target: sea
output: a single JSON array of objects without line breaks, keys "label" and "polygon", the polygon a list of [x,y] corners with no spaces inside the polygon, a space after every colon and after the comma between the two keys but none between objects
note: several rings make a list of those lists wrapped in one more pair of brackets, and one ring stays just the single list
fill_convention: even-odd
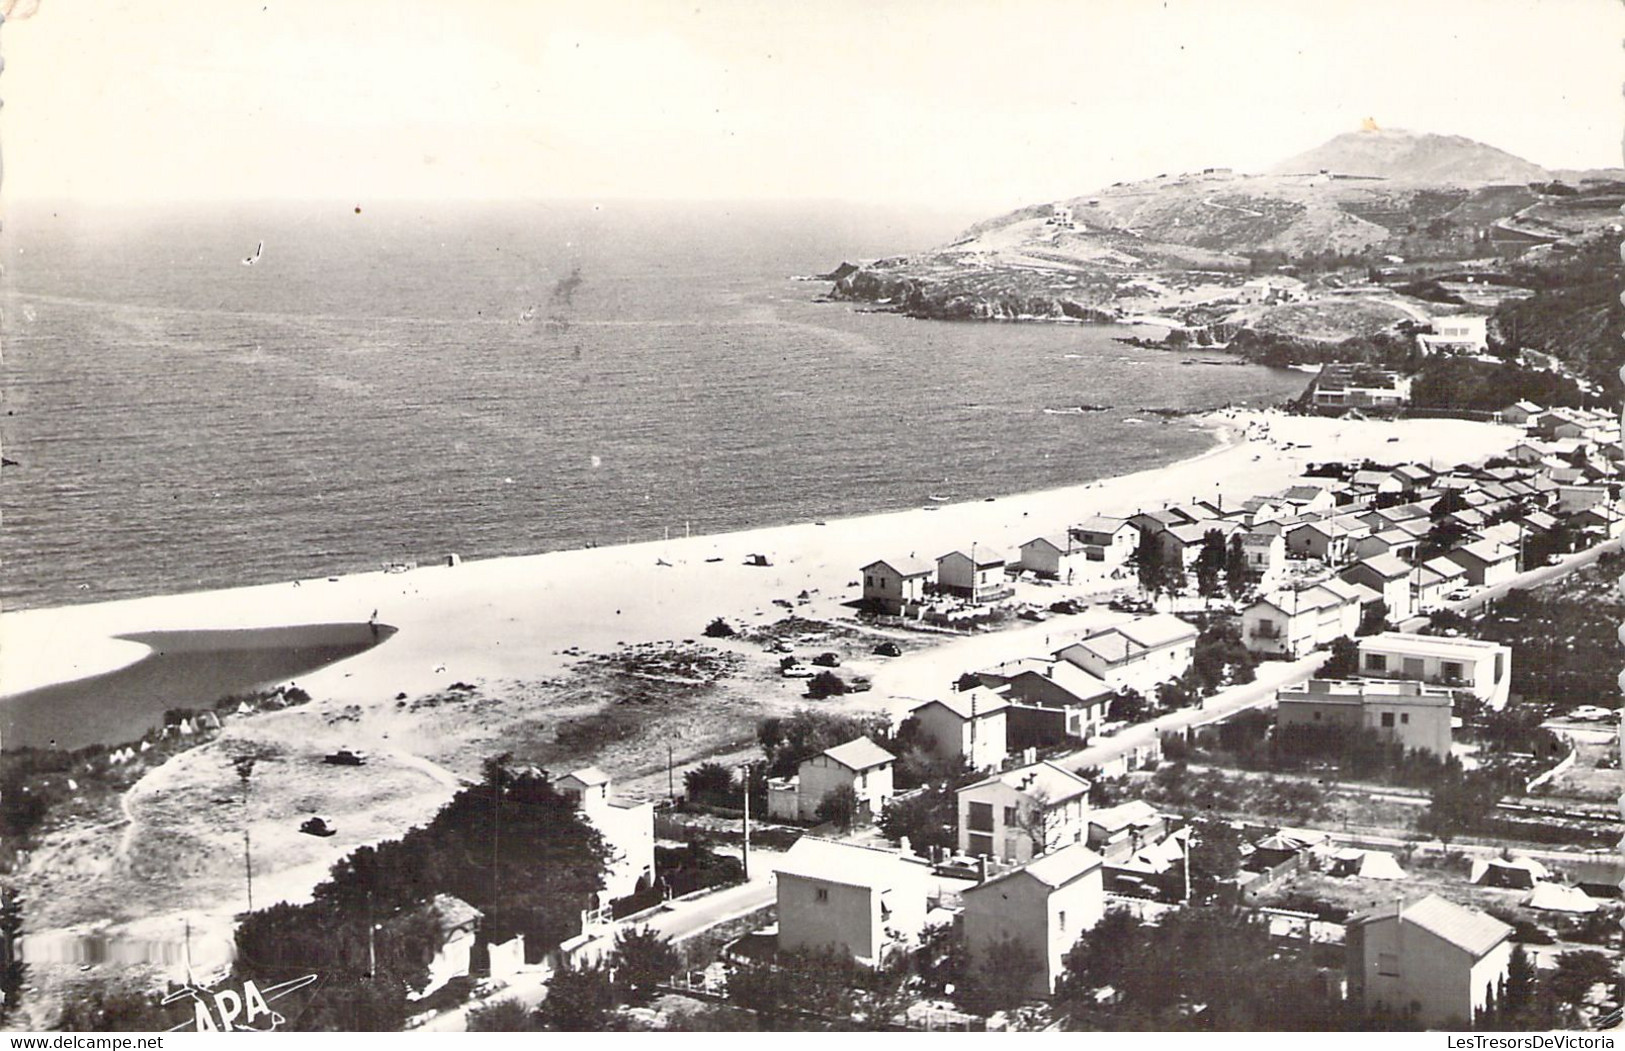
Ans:
[{"label": "sea", "polygon": [[494,557],[823,519],[1073,484],[1173,462],[1211,446],[1211,434],[1142,411],[1275,403],[1302,391],[1302,374],[1124,345],[1111,325],[925,322],[823,299],[830,282],[791,279],[952,239],[958,226],[941,216],[837,204],[422,203],[340,201],[98,208],[24,203],[8,210],[0,243],[0,376],[4,389],[0,603],[13,610],[371,570],[392,562]]}]

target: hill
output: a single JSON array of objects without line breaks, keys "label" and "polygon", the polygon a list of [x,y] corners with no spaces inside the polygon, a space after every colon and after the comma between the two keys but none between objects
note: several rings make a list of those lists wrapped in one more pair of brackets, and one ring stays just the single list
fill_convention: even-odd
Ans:
[{"label": "hill", "polygon": [[[1550,171],[1491,146],[1458,136],[1396,131],[1365,131],[1342,135],[1256,175],[1217,168],[1127,182],[1056,201],[1036,203],[976,224],[947,245],[916,255],[878,260],[838,276],[830,296],[919,317],[964,320],[1128,321],[1143,316],[1224,338],[1255,329],[1275,343],[1296,338],[1319,344],[1372,336],[1372,318],[1425,327],[1438,312],[1495,307],[1481,297],[1436,296],[1430,304],[1382,286],[1386,281],[1409,287],[1450,271],[1499,272],[1525,253],[1575,242],[1618,220],[1621,186],[1598,172],[1583,183],[1557,181]],[[1364,309],[1283,311],[1284,301],[1328,296],[1366,304]]]},{"label": "hill", "polygon": [[1433,184],[1478,185],[1496,183],[1524,184],[1551,178],[1548,170],[1505,151],[1461,136],[1414,132],[1397,129],[1368,129],[1341,134],[1313,149],[1286,160],[1270,169],[1270,174],[1299,174],[1326,171],[1343,175],[1376,177],[1389,180]]}]

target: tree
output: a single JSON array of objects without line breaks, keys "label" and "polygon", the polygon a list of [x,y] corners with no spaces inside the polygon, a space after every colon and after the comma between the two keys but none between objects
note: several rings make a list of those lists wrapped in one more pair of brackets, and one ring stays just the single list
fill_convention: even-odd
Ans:
[{"label": "tree", "polygon": [[611,959],[617,982],[628,990],[628,1002],[641,1006],[653,997],[656,986],[676,973],[682,966],[682,959],[666,938],[645,927],[623,930],[617,936]]},{"label": "tree", "polygon": [[537,1014],[514,998],[504,998],[484,1003],[469,1010],[467,1017],[467,1032],[522,1032],[535,1031],[538,1026]]},{"label": "tree", "polygon": [[1342,636],[1332,642],[1330,656],[1318,673],[1320,677],[1330,679],[1342,679],[1354,676],[1358,670],[1358,645],[1347,636]]},{"label": "tree", "polygon": [[1074,1015],[1086,1005],[1092,1005],[1099,990],[1116,985],[1125,971],[1125,964],[1139,934],[1140,922],[1131,912],[1121,908],[1110,908],[1093,928],[1083,933],[1074,947],[1063,958],[1064,971],[1057,989],[1057,998],[1065,1014]]},{"label": "tree", "polygon": [[1616,970],[1605,954],[1591,950],[1566,951],[1558,955],[1554,972],[1545,980],[1555,998],[1562,1004],[1577,1005],[1582,1004],[1593,986],[1599,983],[1610,984],[1617,980]]},{"label": "tree", "polygon": [[23,926],[22,899],[15,891],[0,889],[0,959],[5,960],[0,966],[0,1022],[4,1021],[19,1005],[22,990],[27,974],[27,965],[20,957],[19,940]]},{"label": "tree", "polygon": [[802,761],[830,748],[866,735],[884,748],[891,739],[890,718],[882,714],[857,715],[802,708],[789,717],[768,717],[758,724],[758,741],[768,761],[767,777],[783,777],[795,774]]},{"label": "tree", "polygon": [[1510,1015],[1517,1015],[1528,1009],[1533,1000],[1536,977],[1535,969],[1522,945],[1514,945],[1510,959],[1504,994],[1502,998],[1503,1011]]},{"label": "tree", "polygon": [[781,951],[773,965],[730,961],[728,968],[728,994],[731,1002],[756,1014],[759,1029],[769,1031],[830,1027],[849,1022],[857,1003],[858,967],[847,953],[833,948]]},{"label": "tree", "polygon": [[611,1017],[616,1007],[615,992],[604,969],[594,965],[577,967],[564,967],[557,970],[549,981],[546,997],[537,1013],[537,1020],[543,1029],[561,1032],[589,1032],[611,1030]]},{"label": "tree", "polygon": [[843,783],[826,793],[815,809],[815,817],[820,822],[834,823],[841,831],[848,831],[853,827],[858,813],[859,803],[855,790],[851,784]]},{"label": "tree", "polygon": [[847,684],[840,676],[829,670],[824,670],[813,676],[808,682],[806,696],[811,699],[819,700],[834,696],[844,695],[848,690]]},{"label": "tree", "polygon": [[952,849],[956,843],[957,814],[955,793],[947,784],[928,786],[918,793],[903,799],[894,799],[885,806],[877,822],[878,829],[895,844],[906,837],[915,851],[923,853],[934,847]]},{"label": "tree", "polygon": [[739,786],[730,770],[718,762],[708,761],[686,772],[683,778],[686,796],[692,801],[718,806],[734,806],[738,801]]},{"label": "tree", "polygon": [[1188,845],[1188,860],[1193,891],[1199,893],[1211,893],[1219,882],[1234,877],[1240,868],[1242,835],[1228,823],[1212,819],[1193,822],[1191,835]]},{"label": "tree", "polygon": [[1152,709],[1146,698],[1137,691],[1127,687],[1116,690],[1111,696],[1108,705],[1108,718],[1113,721],[1136,723],[1144,720],[1150,716]]},{"label": "tree", "polygon": [[1233,600],[1240,600],[1247,592],[1251,584],[1242,535],[1238,532],[1232,536],[1226,551],[1224,565],[1225,584],[1226,590]]},{"label": "tree", "polygon": [[738,632],[723,618],[719,616],[709,623],[703,631],[704,636],[712,638],[723,638],[734,637]]},{"label": "tree", "polygon": [[1025,946],[1009,935],[990,945],[968,975],[960,1000],[967,1010],[984,1015],[1017,1007],[1034,998],[1032,989],[1043,968],[1042,962]]},{"label": "tree", "polygon": [[1380,599],[1364,608],[1356,634],[1360,636],[1366,636],[1380,633],[1391,629],[1391,625],[1388,620],[1389,611],[1386,602]]},{"label": "tree", "polygon": [[1226,550],[1223,534],[1216,529],[1206,531],[1195,565],[1198,592],[1205,598],[1217,597],[1221,591],[1221,577],[1226,563]]},{"label": "tree", "polygon": [[1448,844],[1455,836],[1473,830],[1497,804],[1501,794],[1491,777],[1477,772],[1465,772],[1447,767],[1435,784],[1429,805],[1418,821],[1418,828]]},{"label": "tree", "polygon": [[1139,544],[1130,559],[1136,569],[1137,575],[1142,590],[1154,596],[1161,593],[1166,575],[1165,568],[1165,555],[1159,539],[1150,529],[1141,529]]}]

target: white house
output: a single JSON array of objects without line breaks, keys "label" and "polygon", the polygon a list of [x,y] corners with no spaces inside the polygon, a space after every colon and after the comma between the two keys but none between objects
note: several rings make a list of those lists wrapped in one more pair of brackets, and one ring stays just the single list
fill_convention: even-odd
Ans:
[{"label": "white house", "polygon": [[1392,554],[1380,554],[1362,560],[1344,569],[1340,575],[1343,580],[1357,584],[1363,584],[1380,593],[1388,612],[1388,619],[1398,621],[1410,618],[1415,613],[1410,580],[1414,573],[1413,567]]},{"label": "white house", "polygon": [[1104,563],[1108,569],[1123,566],[1134,553],[1138,542],[1138,530],[1126,519],[1103,516],[1092,516],[1070,529],[1071,538],[1082,548],[1085,561]]},{"label": "white house", "polygon": [[1252,652],[1297,657],[1328,645],[1340,637],[1353,637],[1361,620],[1361,604],[1359,594],[1352,585],[1335,579],[1319,585],[1281,592],[1258,599],[1243,612],[1243,642]]},{"label": "white house", "polygon": [[973,547],[974,557],[956,549],[937,558],[937,585],[947,592],[975,603],[994,602],[1013,594],[1006,581],[1004,556],[990,549]]},{"label": "white house", "polygon": [[1052,994],[1064,969],[1064,958],[1084,932],[1094,927],[1105,913],[1102,858],[1082,843],[1074,843],[962,891],[964,938],[971,968],[998,966],[1000,948],[1010,943],[1041,963],[1026,992],[1042,997]]},{"label": "white house", "polygon": [[1087,841],[1089,782],[1053,763],[1041,762],[995,774],[956,791],[959,826],[958,846],[961,853],[1021,863],[1069,844]]},{"label": "white house", "polygon": [[1288,530],[1285,535],[1287,549],[1291,554],[1319,559],[1335,566],[1349,561],[1353,555],[1353,545],[1357,540],[1370,534],[1371,527],[1349,516],[1308,521]]},{"label": "white house", "polygon": [[1524,426],[1531,420],[1539,416],[1545,410],[1542,406],[1527,400],[1520,400],[1500,411],[1500,415],[1503,422],[1517,426]]},{"label": "white house", "polygon": [[1516,549],[1500,545],[1490,541],[1480,541],[1464,545],[1446,553],[1445,557],[1463,566],[1471,585],[1488,587],[1503,583],[1515,577],[1518,573]]},{"label": "white house", "polygon": [[1434,334],[1419,334],[1417,338],[1424,353],[1441,353],[1475,355],[1487,353],[1487,317],[1467,315],[1437,316],[1433,320]]},{"label": "white house", "polygon": [[1406,907],[1398,901],[1348,919],[1345,946],[1349,999],[1372,1009],[1380,1005],[1399,1013],[1414,1008],[1421,1025],[1437,1028],[1458,1022],[1469,1027],[1495,1000],[1509,969],[1513,928],[1486,914],[1431,895]]},{"label": "white house", "polygon": [[1069,582],[1073,579],[1076,564],[1085,560],[1085,550],[1083,545],[1076,543],[1070,533],[1036,537],[1020,545],[1020,565],[1023,570],[1032,572],[1047,579]]},{"label": "white house", "polygon": [[776,865],[778,945],[782,951],[837,949],[872,967],[882,965],[889,951],[905,949],[916,941],[924,927],[931,868],[924,859],[899,851],[802,836]]},{"label": "white house", "polygon": [[974,673],[983,685],[999,690],[1012,703],[1064,710],[1065,733],[1085,739],[1094,734],[1105,720],[1112,689],[1102,680],[1068,661],[1042,658],[1020,658]]},{"label": "white house", "polygon": [[1010,702],[984,685],[969,690],[948,692],[943,698],[925,701],[910,711],[931,744],[931,752],[936,758],[949,760],[963,759],[976,771],[1001,765],[1007,753],[1007,711]]},{"label": "white house", "polygon": [[893,772],[894,756],[865,736],[824,751],[803,761],[798,768],[798,808],[801,821],[815,821],[819,807],[830,793],[843,786],[851,787],[858,801],[858,817],[871,819],[880,813],[893,794]]},{"label": "white house", "polygon": [[618,800],[612,794],[611,777],[595,767],[588,766],[571,772],[558,779],[556,786],[560,792],[574,800],[585,818],[597,829],[610,849],[610,858],[605,875],[605,887],[600,893],[602,905],[629,896],[655,880],[655,859],[654,812],[652,803]]},{"label": "white house", "polygon": [[935,568],[931,563],[911,556],[873,562],[862,568],[863,582],[862,599],[866,605],[871,605],[887,613],[900,614],[924,601],[926,586],[932,578]]},{"label": "white house", "polygon": [[1467,688],[1492,708],[1499,709],[1506,705],[1510,692],[1512,652],[1507,645],[1476,639],[1392,632],[1386,632],[1359,639],[1359,675],[1368,678],[1413,680],[1435,685]]},{"label": "white house", "polygon": [[1242,549],[1248,575],[1255,580],[1268,582],[1284,568],[1286,560],[1286,547],[1284,537],[1271,533],[1250,531],[1242,534]]},{"label": "white house", "polygon": [[1190,666],[1198,633],[1197,628],[1170,614],[1157,614],[1125,624],[1101,629],[1055,652],[1056,658],[1072,663],[1100,679],[1113,689],[1130,688],[1149,695],[1158,684],[1180,677]]},{"label": "white house", "polygon": [[1418,569],[1416,577],[1412,579],[1413,589],[1413,601],[1418,612],[1430,612],[1443,606],[1447,596],[1467,583],[1466,572],[1459,564],[1446,558],[1438,557],[1424,562]]},{"label": "white house", "polygon": [[1442,759],[1448,756],[1452,740],[1452,690],[1416,682],[1312,679],[1304,683],[1283,687],[1277,693],[1277,725],[1283,729],[1294,726],[1367,728],[1410,749],[1428,752]]},{"label": "white house", "polygon": [[1316,484],[1300,484],[1289,487],[1273,498],[1276,502],[1289,508],[1291,514],[1303,515],[1331,513],[1338,504],[1334,493],[1324,486]]}]

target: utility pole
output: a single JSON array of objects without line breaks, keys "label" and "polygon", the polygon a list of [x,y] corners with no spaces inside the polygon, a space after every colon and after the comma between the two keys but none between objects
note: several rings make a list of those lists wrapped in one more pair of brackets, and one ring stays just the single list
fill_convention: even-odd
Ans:
[{"label": "utility pole", "polygon": [[243,787],[243,831],[247,908],[249,912],[253,912],[252,883],[251,844],[249,821],[249,809],[251,785],[251,776],[257,758],[253,755],[241,755],[233,761]]},{"label": "utility pole", "polygon": [[743,828],[742,867],[745,880],[748,882],[750,878],[750,773],[751,763],[742,763]]},{"label": "utility pole", "polygon": [[367,978],[372,979],[376,974],[376,950],[375,937],[376,927],[374,919],[373,900],[373,892],[369,890],[367,894],[368,961]]},{"label": "utility pole", "polygon": [[674,779],[674,752],[672,743],[668,742],[668,800],[673,803],[675,802]]}]

